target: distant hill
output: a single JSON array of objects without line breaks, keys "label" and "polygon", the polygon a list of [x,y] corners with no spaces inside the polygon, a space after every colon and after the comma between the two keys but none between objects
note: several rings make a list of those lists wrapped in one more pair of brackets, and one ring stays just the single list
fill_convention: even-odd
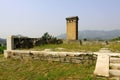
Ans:
[{"label": "distant hill", "polygon": [[0,44],[6,44],[6,39],[4,39],[0,38]]},{"label": "distant hill", "polygon": [[[99,30],[86,30],[82,31],[79,31],[78,34],[79,35],[78,38],[80,39],[84,39],[85,38],[89,40],[109,40],[117,37],[120,36],[120,30],[113,30],[109,31]],[[66,34],[61,34],[63,35],[59,35],[58,38],[65,39],[66,39]]]}]

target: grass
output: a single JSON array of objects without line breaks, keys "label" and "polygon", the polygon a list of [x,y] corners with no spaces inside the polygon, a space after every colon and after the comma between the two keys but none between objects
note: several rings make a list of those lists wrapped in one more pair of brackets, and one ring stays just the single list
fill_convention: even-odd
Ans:
[{"label": "grass", "polygon": [[[83,51],[81,52],[93,51],[91,52],[97,51],[104,46],[101,44],[91,44],[93,45],[89,44],[81,45],[73,43],[71,44],[60,44],[58,45],[50,44],[39,46],[33,47],[35,48],[31,48],[31,50],[38,50],[51,49],[54,51],[65,51],[72,52],[70,51],[74,52],[75,51],[79,52]],[[58,48],[64,48],[62,49],[56,49]]]},{"label": "grass", "polygon": [[[3,54],[0,54],[0,80],[108,80],[105,78],[95,77],[93,74],[93,72],[95,68],[95,63],[94,61],[92,65],[86,64],[72,64],[68,63],[52,62],[36,60],[23,60],[5,59],[3,58]],[[37,46],[33,48],[29,49],[32,50],[37,50],[52,49],[54,51],[86,51],[84,52],[91,51],[97,51],[101,48],[104,47],[108,48],[114,52],[120,52],[120,44],[113,42],[106,46],[101,44],[86,44],[82,45],[76,44],[62,44],[56,45],[48,44],[50,45]],[[2,53],[5,48],[6,47],[0,47],[0,53]],[[63,48],[61,49],[56,49],[58,48]]]},{"label": "grass", "polygon": [[[29,49],[31,50],[35,50],[39,51],[47,49],[51,49],[53,51],[60,51],[75,52],[87,52],[91,51],[92,52],[96,52],[100,50],[102,48],[107,48],[111,50],[113,52],[120,52],[120,43],[113,41],[111,43],[110,41],[108,45],[103,44],[101,44],[105,42],[92,43],[92,41],[90,44],[90,42],[86,44],[82,45],[76,44],[77,43],[65,44],[61,44],[57,45],[53,44],[49,44],[40,46],[36,46],[36,47]],[[59,49],[60,48],[62,49]]]},{"label": "grass", "polygon": [[107,47],[108,48],[113,52],[120,52],[120,43],[114,42],[110,43]]},{"label": "grass", "polygon": [[[92,65],[86,64],[74,64],[68,63],[52,62],[36,60],[21,60],[9,59],[5,59],[3,58],[3,54],[0,54],[0,80],[107,80],[106,78],[96,77],[93,74],[93,72],[95,68],[95,60]],[[106,47],[110,49],[115,52],[118,51],[119,53],[120,49],[120,44],[116,43],[110,43],[110,44],[106,46],[98,43],[96,44],[87,44],[81,45],[73,43],[71,44],[64,44],[54,45],[50,44],[46,45],[38,46],[35,47],[30,49],[31,50],[39,50],[50,49],[54,51],[78,51],[78,52],[82,51],[86,52],[91,51],[99,51],[100,48]],[[1,52],[2,51],[6,48],[4,47],[5,48],[0,48]],[[62,49],[57,49],[60,48]]]},{"label": "grass", "polygon": [[[0,57],[0,80],[107,80],[104,78],[98,78],[93,75],[93,73],[95,66],[95,61],[92,65],[84,64],[75,64],[65,63],[55,62],[51,62],[36,60],[26,60],[22,61],[20,60],[8,59],[4,60],[1,58]],[[2,62],[1,60],[2,59]]]}]

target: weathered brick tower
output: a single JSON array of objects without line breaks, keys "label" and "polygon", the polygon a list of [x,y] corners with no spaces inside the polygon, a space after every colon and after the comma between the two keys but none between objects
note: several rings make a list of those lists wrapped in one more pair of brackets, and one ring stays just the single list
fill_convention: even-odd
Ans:
[{"label": "weathered brick tower", "polygon": [[72,17],[67,17],[66,20],[67,31],[66,35],[66,39],[69,40],[78,40],[78,20],[79,20],[78,16],[74,16]]}]

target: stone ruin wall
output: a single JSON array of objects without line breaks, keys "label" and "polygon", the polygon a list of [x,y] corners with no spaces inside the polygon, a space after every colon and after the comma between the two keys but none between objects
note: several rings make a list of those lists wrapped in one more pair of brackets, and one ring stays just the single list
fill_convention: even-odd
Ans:
[{"label": "stone ruin wall", "polygon": [[21,48],[31,48],[35,46],[41,45],[42,44],[42,40],[41,42],[40,38],[26,38],[28,37],[19,38],[15,37],[17,38],[14,38],[14,49]]},{"label": "stone ruin wall", "polygon": [[7,50],[13,50],[21,48],[25,49],[23,48],[34,48],[32,47],[37,46],[42,45],[43,41],[42,42],[41,38],[31,38],[25,37],[13,36],[9,36],[7,39]]},{"label": "stone ruin wall", "polygon": [[[96,54],[92,54],[92,52],[89,53],[85,52],[87,53],[79,52],[60,52],[44,51],[29,51],[17,50],[17,48],[31,47],[35,45],[36,45],[35,42],[39,42],[38,38],[27,38],[25,37],[21,38],[14,36],[10,36],[9,38],[8,36],[7,43],[8,43],[7,46],[7,50],[4,51],[4,57],[6,58],[21,59],[19,60],[30,59],[35,59],[39,60],[54,61],[62,62],[77,63],[92,63],[96,61],[97,56]],[[77,43],[79,44],[79,40]],[[32,43],[32,46],[31,45]]]},{"label": "stone ruin wall", "polygon": [[40,51],[28,51],[16,50],[6,51],[8,50],[4,51],[4,56],[7,56],[5,57],[10,58],[22,60],[26,60],[27,58],[27,60],[32,59],[42,60],[47,61],[54,61],[61,62],[70,63],[74,63],[85,64],[83,63],[91,64],[95,62],[96,62],[97,56],[96,54],[88,53],[89,54],[85,53],[81,53],[69,52],[54,52]]},{"label": "stone ruin wall", "polygon": [[[38,46],[43,45],[43,41],[39,38],[31,38],[25,37],[13,36],[9,36],[7,39],[7,50],[14,50],[22,48],[23,49],[28,48],[26,49],[33,48],[34,46]],[[88,45],[97,44],[106,45],[106,43],[102,41],[85,41],[79,40],[73,41],[63,40],[63,44],[70,44],[74,43],[72,44],[84,45]]]},{"label": "stone ruin wall", "polygon": [[[7,50],[11,50],[22,49],[27,49],[32,48],[36,46],[44,45],[45,43],[45,41],[43,39],[39,38],[33,38],[25,37],[13,36],[9,36],[7,39]],[[56,40],[57,41],[53,44],[60,44],[64,42],[60,39]],[[51,44],[52,44],[52,43],[51,42]]]}]

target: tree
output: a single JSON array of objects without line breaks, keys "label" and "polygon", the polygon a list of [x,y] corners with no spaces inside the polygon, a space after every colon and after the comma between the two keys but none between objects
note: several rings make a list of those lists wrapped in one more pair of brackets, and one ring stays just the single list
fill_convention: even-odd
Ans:
[{"label": "tree", "polygon": [[44,34],[41,38],[43,44],[48,44],[50,39],[53,37],[49,35],[47,31],[45,34],[44,32]]},{"label": "tree", "polygon": [[62,40],[58,39],[55,37],[48,34],[48,32],[44,33],[44,34],[41,38],[42,45],[43,44],[61,44],[62,42]]},{"label": "tree", "polygon": [[112,39],[112,41],[116,41],[120,40],[120,35],[119,37]]}]

